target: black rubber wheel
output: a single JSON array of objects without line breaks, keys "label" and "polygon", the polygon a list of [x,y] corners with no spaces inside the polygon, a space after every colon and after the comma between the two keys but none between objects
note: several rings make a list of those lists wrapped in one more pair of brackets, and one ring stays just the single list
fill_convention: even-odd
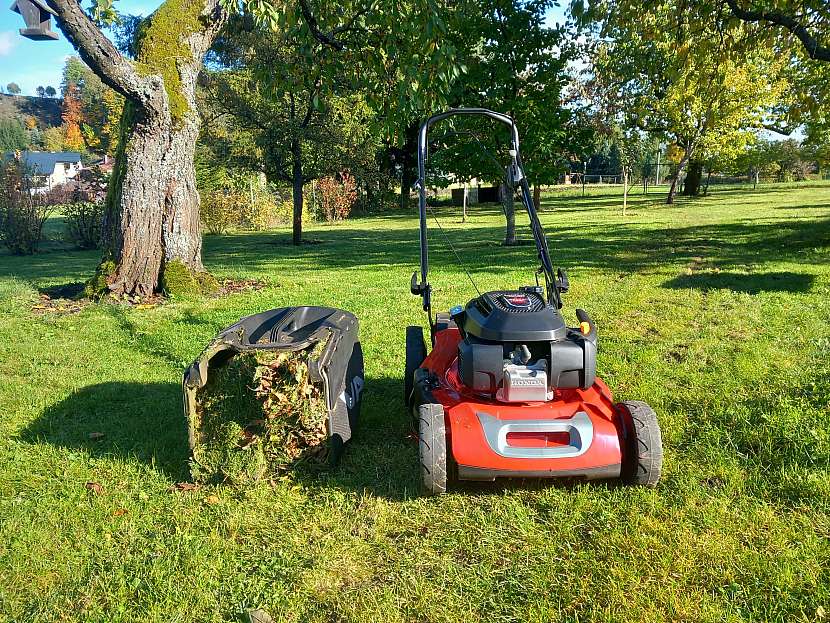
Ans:
[{"label": "black rubber wheel", "polygon": [[406,330],[406,347],[404,381],[404,401],[408,408],[411,403],[411,398],[414,386],[414,373],[420,367],[427,355],[422,326],[408,326]]},{"label": "black rubber wheel", "polygon": [[439,495],[445,493],[447,489],[448,475],[446,432],[443,406],[439,404],[423,404],[418,407],[419,454],[423,487],[427,495]]},{"label": "black rubber wheel", "polygon": [[627,433],[627,456],[624,456],[623,479],[627,484],[650,487],[656,486],[661,476],[663,457],[663,453],[661,433],[655,412],[649,405],[641,401],[627,401],[620,404],[624,414]]}]

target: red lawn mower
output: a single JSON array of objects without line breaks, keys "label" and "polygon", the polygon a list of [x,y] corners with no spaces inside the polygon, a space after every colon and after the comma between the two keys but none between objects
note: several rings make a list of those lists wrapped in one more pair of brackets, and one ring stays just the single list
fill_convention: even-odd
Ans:
[{"label": "red lawn mower", "polygon": [[[562,296],[568,289],[568,277],[561,268],[554,273],[547,244],[521,164],[518,133],[512,118],[500,113],[477,108],[450,110],[430,117],[421,126],[418,139],[418,180],[420,228],[420,280],[417,270],[411,278],[411,293],[421,296],[429,319],[431,351],[427,354],[422,326],[406,327],[405,399],[415,419],[424,488],[429,494],[442,494],[454,480],[492,481],[499,477],[604,479],[619,478],[630,484],[656,486],[662,467],[661,433],[654,411],[642,401],[615,403],[607,385],[596,376],[597,331],[587,312],[577,308],[578,327],[568,327],[561,314]],[[481,115],[508,125],[511,131],[510,170],[527,212],[540,264],[534,285],[520,287],[516,290],[488,292],[433,318],[428,270],[427,211],[425,176],[428,131],[434,123],[455,115]]]}]

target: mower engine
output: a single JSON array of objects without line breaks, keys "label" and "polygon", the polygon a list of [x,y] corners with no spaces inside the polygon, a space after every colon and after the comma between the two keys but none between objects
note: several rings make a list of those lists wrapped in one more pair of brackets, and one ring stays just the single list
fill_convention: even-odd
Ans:
[{"label": "mower engine", "polygon": [[557,389],[586,389],[594,383],[596,364],[596,331],[585,313],[578,310],[580,328],[568,328],[556,306],[546,304],[539,287],[528,286],[516,291],[487,292],[469,302],[465,308],[457,307],[450,311],[451,319],[459,329],[463,338],[458,346],[458,369],[461,382],[472,391],[506,403],[525,402],[543,402],[553,400]]}]

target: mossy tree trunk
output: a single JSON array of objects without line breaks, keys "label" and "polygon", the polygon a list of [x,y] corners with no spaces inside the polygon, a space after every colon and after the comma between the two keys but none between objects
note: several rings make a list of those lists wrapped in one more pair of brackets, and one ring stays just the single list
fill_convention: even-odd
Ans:
[{"label": "mossy tree trunk", "polygon": [[74,0],[48,0],[58,15],[60,28],[78,50],[83,59],[102,80],[126,98],[119,149],[108,195],[105,229],[106,288],[112,293],[145,296],[159,290],[165,265],[178,261],[193,272],[202,272],[199,197],[195,183],[194,150],[199,131],[199,121],[195,99],[196,80],[205,54],[227,17],[217,0],[167,0],[141,25],[136,44],[136,61],[129,61],[120,54]]}]

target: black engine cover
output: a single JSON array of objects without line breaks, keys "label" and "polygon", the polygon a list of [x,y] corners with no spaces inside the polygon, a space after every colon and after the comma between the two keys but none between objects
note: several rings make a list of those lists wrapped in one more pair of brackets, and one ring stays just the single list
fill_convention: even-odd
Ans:
[{"label": "black engine cover", "polygon": [[464,332],[481,339],[496,342],[539,342],[560,340],[566,337],[568,329],[558,309],[552,306],[546,305],[544,299],[538,293],[525,291],[495,291],[486,293],[468,303],[463,324]]}]

